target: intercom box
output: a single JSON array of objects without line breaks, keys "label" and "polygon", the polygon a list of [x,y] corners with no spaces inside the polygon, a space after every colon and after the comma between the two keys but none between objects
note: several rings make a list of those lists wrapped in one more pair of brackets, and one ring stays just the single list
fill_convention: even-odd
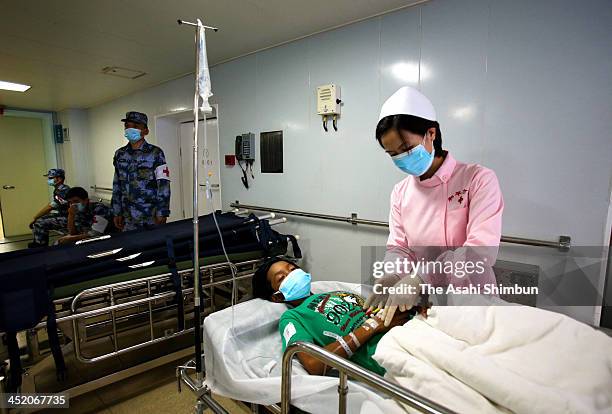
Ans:
[{"label": "intercom box", "polygon": [[317,111],[318,115],[339,115],[341,105],[340,86],[333,84],[328,84],[317,87]]}]

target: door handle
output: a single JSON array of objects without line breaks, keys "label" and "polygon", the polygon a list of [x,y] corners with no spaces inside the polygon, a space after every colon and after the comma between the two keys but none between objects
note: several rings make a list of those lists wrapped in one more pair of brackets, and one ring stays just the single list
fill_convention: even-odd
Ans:
[{"label": "door handle", "polygon": [[12,190],[16,188],[15,186],[11,185],[4,185],[2,188],[6,190]]}]

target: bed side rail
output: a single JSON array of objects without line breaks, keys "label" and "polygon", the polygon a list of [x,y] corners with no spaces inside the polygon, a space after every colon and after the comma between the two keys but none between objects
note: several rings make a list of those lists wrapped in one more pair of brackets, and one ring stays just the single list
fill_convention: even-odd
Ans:
[{"label": "bed side rail", "polygon": [[[176,295],[175,290],[161,289],[158,285],[170,282],[170,272],[134,280],[115,283],[83,290],[74,297],[71,304],[71,315],[57,319],[60,323],[71,319],[74,338],[74,349],[76,358],[83,363],[93,363],[131,352],[150,345],[159,343],[193,332],[193,327],[182,326],[175,332],[160,336],[155,334],[155,327],[158,322],[154,317],[154,302],[174,299]],[[109,321],[111,327],[110,336],[112,340],[112,350],[97,356],[84,356],[81,347],[85,340],[81,336],[79,323],[87,324],[87,319],[110,314]],[[147,326],[147,338],[127,347],[121,347],[119,341],[118,312],[133,309],[138,306],[145,306],[144,314],[148,316],[142,326]],[[202,290],[213,289],[217,286],[226,285],[232,285],[233,281],[227,261],[210,265],[200,266],[202,277]],[[236,263],[238,267],[235,280],[240,281],[251,278],[262,259],[255,259]],[[178,272],[181,282],[183,297],[177,299],[185,301],[187,297],[193,298],[193,287],[185,287],[185,277],[190,278],[193,273],[193,267]],[[83,302],[87,300],[101,295],[108,298],[109,302],[104,306],[90,310]],[[141,294],[119,301],[115,299],[116,292],[125,292],[137,288],[142,290]],[[135,317],[139,314],[131,314],[123,318]],[[214,312],[214,300],[210,299],[213,303],[212,308]],[[211,292],[211,297],[215,295]]]},{"label": "bed side rail", "polygon": [[339,398],[339,414],[346,414],[347,410],[348,377],[354,378],[383,393],[422,412],[430,414],[456,414],[455,412],[418,394],[386,380],[382,377],[367,370],[350,361],[311,343],[299,341],[287,347],[284,353],[282,363],[281,408],[281,414],[289,414],[291,394],[292,361],[295,354],[302,352],[312,356],[339,371],[339,384],[338,388]]}]

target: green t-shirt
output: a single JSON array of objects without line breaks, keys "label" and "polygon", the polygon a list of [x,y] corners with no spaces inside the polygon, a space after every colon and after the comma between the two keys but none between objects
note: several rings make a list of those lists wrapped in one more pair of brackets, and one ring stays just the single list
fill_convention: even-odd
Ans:
[{"label": "green t-shirt", "polygon": [[[279,328],[283,345],[283,353],[288,345],[298,341],[309,342],[324,347],[335,341],[337,336],[344,336],[361,326],[367,318],[363,309],[364,300],[360,295],[343,291],[334,291],[310,296],[298,306],[283,313],[280,319]],[[385,370],[371,357],[375,352],[378,343],[383,334],[377,334],[356,350],[350,360],[362,367],[384,376]]]}]

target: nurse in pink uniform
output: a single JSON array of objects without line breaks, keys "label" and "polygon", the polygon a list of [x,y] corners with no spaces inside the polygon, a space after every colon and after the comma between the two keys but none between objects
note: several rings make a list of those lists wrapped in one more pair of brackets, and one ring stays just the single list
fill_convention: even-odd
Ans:
[{"label": "nurse in pink uniform", "polygon": [[[492,267],[496,259],[501,233],[503,200],[496,175],[492,170],[477,164],[467,164],[456,160],[449,152],[442,149],[442,138],[434,107],[428,98],[412,87],[402,87],[383,104],[376,130],[376,138],[396,166],[408,175],[394,186],[390,199],[389,232],[385,261],[403,265],[387,268],[384,276],[376,280],[374,292],[367,300],[366,305],[383,308],[385,322],[390,321],[397,309],[406,310],[416,304],[425,286],[480,289],[480,294],[485,291],[484,286],[496,283]],[[389,287],[404,287],[394,290]]]}]

